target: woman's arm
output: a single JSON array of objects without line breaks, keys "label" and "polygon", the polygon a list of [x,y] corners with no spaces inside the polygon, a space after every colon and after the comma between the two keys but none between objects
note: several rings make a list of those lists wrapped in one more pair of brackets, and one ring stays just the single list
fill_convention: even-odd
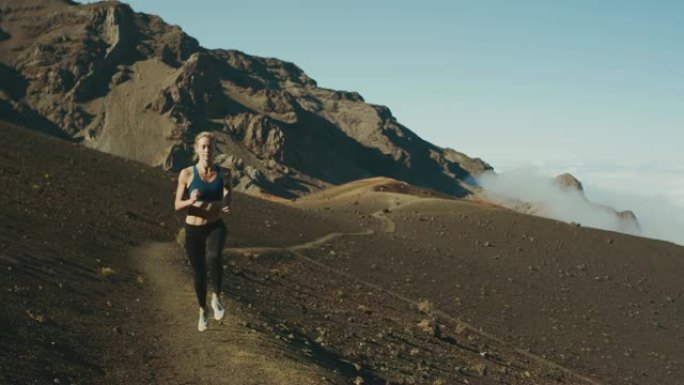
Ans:
[{"label": "woman's arm", "polygon": [[233,193],[232,184],[232,175],[230,169],[225,169],[223,177],[224,184],[223,189],[223,206],[221,211],[224,213],[230,214],[232,205]]},{"label": "woman's arm", "polygon": [[185,192],[189,176],[188,169],[183,169],[179,174],[178,183],[176,192],[174,205],[176,211],[180,211],[188,208],[194,205],[198,202],[198,191],[196,190],[192,192],[190,198],[186,200],[183,199]]}]

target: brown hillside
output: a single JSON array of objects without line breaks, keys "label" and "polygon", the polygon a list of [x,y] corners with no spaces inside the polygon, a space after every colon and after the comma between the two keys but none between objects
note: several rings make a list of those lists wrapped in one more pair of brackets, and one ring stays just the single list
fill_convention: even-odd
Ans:
[{"label": "brown hillside", "polygon": [[234,214],[228,217],[230,239],[225,258],[228,317],[221,323],[211,322],[208,332],[198,334],[190,273],[181,251],[172,243],[182,219],[172,214],[174,175],[2,123],[0,130],[1,249],[0,382],[14,384],[63,383],[371,384],[678,384],[682,377],[682,309],[684,249],[673,244],[573,226],[466,201],[376,190],[378,186],[396,186],[396,180],[365,180],[285,204],[237,195]]}]

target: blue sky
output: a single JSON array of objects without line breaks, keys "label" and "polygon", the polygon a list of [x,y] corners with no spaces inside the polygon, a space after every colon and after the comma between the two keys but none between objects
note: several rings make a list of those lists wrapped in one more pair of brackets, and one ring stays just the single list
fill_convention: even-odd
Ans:
[{"label": "blue sky", "polygon": [[440,146],[449,147],[489,162],[498,172],[532,164],[548,175],[571,170],[586,185],[646,195],[662,194],[684,207],[684,83],[684,1],[582,0],[564,1],[546,0],[455,0],[451,1],[349,0],[338,2],[314,0],[271,1],[167,0],[129,0],[135,11],[159,15],[168,23],[179,25],[206,48],[237,49],[253,55],[274,57],[295,63],[323,87],[358,92],[370,103],[388,105],[398,120],[424,138]]},{"label": "blue sky", "polygon": [[236,2],[207,0],[183,1],[130,0],[134,10],[161,15],[168,23],[177,24],[207,48],[235,48],[250,54],[280,58],[297,64],[322,87],[358,91],[370,103],[388,105],[400,122],[435,144],[479,156],[493,164],[544,160],[565,162],[575,160],[626,163],[684,163],[679,147],[684,143],[684,42],[684,1],[649,1],[576,0],[571,2],[549,1],[356,1],[334,2],[301,0]]}]

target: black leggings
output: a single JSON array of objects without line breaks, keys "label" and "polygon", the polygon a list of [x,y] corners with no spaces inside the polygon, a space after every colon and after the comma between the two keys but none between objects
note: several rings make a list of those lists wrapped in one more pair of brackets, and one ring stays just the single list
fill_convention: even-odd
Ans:
[{"label": "black leggings", "polygon": [[206,262],[208,258],[211,269],[211,277],[213,284],[214,292],[220,293],[223,272],[222,253],[226,239],[227,231],[224,221],[219,219],[211,223],[200,226],[185,224],[185,248],[190,262],[194,272],[194,284],[199,306],[203,308],[206,308],[207,274]]}]

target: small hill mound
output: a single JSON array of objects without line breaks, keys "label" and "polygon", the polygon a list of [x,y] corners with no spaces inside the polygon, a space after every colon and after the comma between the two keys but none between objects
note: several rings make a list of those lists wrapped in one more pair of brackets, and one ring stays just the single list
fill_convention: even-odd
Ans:
[{"label": "small hill mound", "polygon": [[416,197],[428,197],[450,199],[455,197],[426,188],[414,186],[408,183],[391,178],[385,177],[373,177],[349,182],[338,186],[334,186],[310,195],[298,199],[298,202],[310,202],[355,197],[371,193],[378,192],[393,194],[399,194]]}]

